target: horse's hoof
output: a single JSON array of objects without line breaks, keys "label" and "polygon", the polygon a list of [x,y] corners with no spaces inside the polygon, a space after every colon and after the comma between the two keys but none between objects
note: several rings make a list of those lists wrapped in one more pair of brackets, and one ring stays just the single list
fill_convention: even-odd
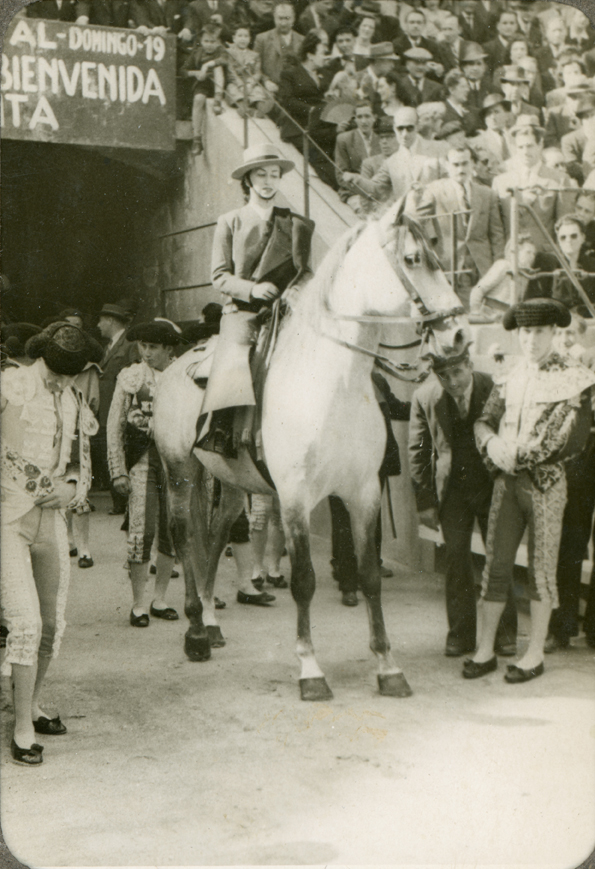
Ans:
[{"label": "horse's hoof", "polygon": [[395,674],[378,674],[379,693],[384,696],[399,697],[407,697],[412,695],[412,691],[403,673]]},{"label": "horse's hoof", "polygon": [[299,680],[301,697],[302,701],[327,701],[333,699],[333,694],[324,677],[316,677],[314,678],[303,678]]},{"label": "horse's hoof", "polygon": [[207,632],[208,638],[211,648],[215,648],[222,647],[226,645],[226,641],[222,634],[220,627],[217,625],[207,625]]},{"label": "horse's hoof", "polygon": [[210,659],[211,655],[211,646],[209,636],[199,637],[195,637],[187,634],[185,637],[185,652],[189,660],[196,662],[202,662]]}]

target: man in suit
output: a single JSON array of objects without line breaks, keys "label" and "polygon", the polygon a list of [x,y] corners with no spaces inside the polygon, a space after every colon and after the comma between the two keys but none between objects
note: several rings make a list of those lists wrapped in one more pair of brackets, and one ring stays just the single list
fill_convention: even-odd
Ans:
[{"label": "man in suit", "polygon": [[253,37],[261,33],[266,32],[274,27],[273,11],[274,7],[274,0],[236,0],[233,6],[229,26],[232,33],[237,26],[247,27],[250,31]]},{"label": "man in suit", "polygon": [[[477,519],[484,542],[487,536],[487,523],[492,493],[492,480],[483,463],[475,444],[473,425],[482,412],[493,386],[490,374],[474,371],[469,355],[469,340],[459,333],[453,344],[446,347],[434,340],[427,353],[434,376],[413,394],[409,435],[409,463],[420,523],[435,530],[441,527],[446,549],[446,607],[449,627],[444,653],[451,658],[475,651],[477,625],[475,585],[471,555],[472,534]],[[516,643],[516,610],[510,594],[507,608],[502,617],[497,642],[499,654],[514,655]]]},{"label": "man in suit", "polygon": [[581,124],[579,128],[564,135],[561,141],[561,149],[566,162],[581,170],[585,179],[595,168],[595,92],[585,92],[578,100],[575,112]]},{"label": "man in suit", "polygon": [[[505,241],[497,196],[492,190],[473,181],[473,167],[471,151],[468,147],[449,150],[447,161],[449,177],[432,182],[425,189],[418,207],[418,214],[425,216],[449,215],[454,212],[468,212],[456,215],[457,245],[455,268],[466,270],[457,277],[457,293],[468,311],[471,287],[489,270],[495,260],[503,258]],[[445,272],[453,269],[451,223],[448,218],[434,220],[437,253]]]},{"label": "man in suit", "polygon": [[224,39],[231,38],[229,30],[229,25],[231,17],[231,5],[225,0],[194,0],[188,4],[185,15],[185,25],[191,31],[194,41],[198,38],[203,28],[208,24],[216,24],[222,28],[222,35]]},{"label": "man in suit", "polygon": [[[106,303],[99,313],[98,328],[102,337],[108,341],[101,364],[102,371],[99,382],[100,402],[98,415],[99,429],[94,443],[93,460],[94,475],[102,486],[109,487],[109,472],[107,468],[107,421],[117,378],[122,369],[135,362],[139,361],[140,357],[135,343],[129,342],[126,338],[126,328],[131,319],[131,313],[120,303],[116,304]],[[126,500],[112,489],[113,506],[110,514],[121,514],[125,512]]]},{"label": "man in suit", "polygon": [[396,54],[404,57],[410,49],[419,48],[426,50],[431,56],[428,60],[426,71],[430,70],[433,77],[441,79],[444,73],[444,69],[439,58],[439,51],[437,42],[422,35],[426,25],[426,21],[423,9],[417,9],[411,9],[407,12],[403,23],[405,32],[393,40],[393,46]]},{"label": "man in suit", "polygon": [[479,127],[479,112],[482,107],[484,99],[491,90],[491,76],[486,66],[486,52],[476,43],[467,43],[463,50],[460,60],[461,68],[469,84],[469,90],[466,105],[469,110],[474,116],[474,122]]},{"label": "man in suit", "polygon": [[416,197],[426,184],[443,176],[444,172],[439,159],[449,150],[443,143],[422,139],[418,132],[418,118],[416,110],[412,108],[401,108],[394,114],[394,125],[398,146],[397,151],[383,163],[376,175],[370,180],[364,178],[360,175],[345,173],[344,180],[353,182],[359,188],[380,201],[390,199],[397,200],[414,189]]},{"label": "man in suit", "polygon": [[468,135],[472,135],[477,129],[479,125],[479,117],[477,112],[471,112],[467,105],[470,89],[469,81],[463,72],[459,68],[450,70],[444,81],[444,88],[446,95],[444,100],[445,110],[443,117],[443,123],[460,122]]},{"label": "man in suit", "polygon": [[521,116],[530,115],[534,117],[539,123],[542,114],[540,110],[528,102],[530,91],[530,81],[522,67],[515,65],[504,66],[500,79],[501,89],[506,99],[511,105],[510,111],[517,118]]},{"label": "man in suit", "polygon": [[407,74],[402,77],[399,82],[403,92],[411,105],[417,106],[424,102],[440,102],[443,96],[443,90],[442,85],[427,78],[428,66],[433,57],[432,53],[423,47],[414,47],[405,51],[402,56]]},{"label": "man in suit", "polygon": [[[185,5],[184,0],[131,0],[129,13],[133,27],[143,32],[153,31],[161,34],[171,33],[178,34],[184,29],[184,21]],[[188,29],[186,36],[190,39],[191,35]]]},{"label": "man in suit", "polygon": [[[510,212],[511,190],[518,189],[521,201],[532,207],[549,233],[553,238],[555,224],[560,217],[573,209],[574,194],[560,189],[571,186],[570,179],[566,173],[547,167],[542,159],[544,130],[539,124],[539,120],[535,116],[521,115],[509,132],[514,143],[515,155],[509,169],[494,179],[493,188],[499,197],[506,235],[510,237]],[[518,234],[529,234],[539,252],[546,250],[548,245],[543,235],[526,209],[518,208]]]},{"label": "man in suit", "polygon": [[318,30],[322,29],[326,31],[331,40],[340,24],[338,17],[333,12],[334,5],[333,0],[311,0],[310,5],[299,17],[296,29],[304,36],[312,30]]},{"label": "man in suit", "polygon": [[75,0],[40,0],[26,7],[26,11],[27,17],[34,18],[72,22],[76,21],[77,15],[76,4]]},{"label": "man in suit", "polygon": [[129,13],[129,9],[130,3],[126,0],[80,0],[76,4],[76,23],[81,26],[90,25],[110,26],[124,28],[128,27]]},{"label": "man in suit", "polygon": [[297,61],[298,54],[304,37],[293,29],[295,18],[294,6],[289,2],[276,4],[274,11],[274,17],[275,27],[271,30],[257,34],[254,43],[254,50],[260,55],[262,71],[275,85],[279,86],[282,72],[288,60]]},{"label": "man in suit", "polygon": [[[356,72],[361,72],[367,67],[370,62],[370,57],[354,54],[355,42],[355,33],[349,26],[342,26],[336,31],[333,49],[331,56],[327,59],[325,68],[326,78],[330,83],[335,74],[342,71],[345,67],[347,63],[354,63]],[[386,45],[390,47],[392,55],[392,46],[388,42]],[[371,47],[377,50],[379,45]]]},{"label": "man in suit", "polygon": [[[384,117],[378,119],[376,126],[376,132],[378,136],[380,153],[366,158],[362,161],[360,172],[362,178],[370,180],[374,177],[384,163],[396,150],[398,146],[394,129],[392,117]],[[378,206],[374,199],[359,190],[358,201],[349,201],[350,206],[359,214],[367,214],[373,212]]]},{"label": "man in suit", "polygon": [[479,144],[495,156],[500,165],[511,157],[509,144],[504,133],[507,127],[510,116],[510,105],[502,94],[492,93],[485,97],[479,115],[480,120],[484,127],[473,140],[473,145]]},{"label": "man in suit", "polygon": [[448,73],[451,69],[459,67],[462,51],[467,42],[461,38],[460,31],[460,24],[458,18],[454,15],[449,15],[443,19],[441,34],[441,40],[437,45],[437,58],[443,66],[445,73]]},{"label": "man in suit", "polygon": [[348,201],[350,197],[357,194],[352,185],[343,183],[343,172],[347,172],[359,174],[363,160],[367,157],[376,155],[380,153],[380,146],[378,137],[374,131],[374,123],[375,119],[371,105],[368,101],[362,101],[355,106],[355,119],[356,129],[341,133],[337,137],[335,148],[336,175],[339,186],[339,194],[343,201]]},{"label": "man in suit", "polygon": [[461,11],[458,15],[462,37],[467,41],[483,44],[490,36],[488,21],[481,3],[476,0],[460,0],[457,8]]},{"label": "man in suit", "polygon": [[549,109],[545,126],[545,139],[544,144],[545,148],[559,147],[564,136],[580,128],[581,124],[575,113],[580,97],[593,86],[589,83],[585,82],[584,86],[578,86],[561,89],[565,91],[563,103]]},{"label": "man in suit", "polygon": [[517,32],[517,20],[516,15],[513,11],[507,10],[502,10],[499,15],[496,24],[497,37],[486,42],[483,47],[487,55],[488,68],[492,71],[499,67],[510,63],[510,40]]}]

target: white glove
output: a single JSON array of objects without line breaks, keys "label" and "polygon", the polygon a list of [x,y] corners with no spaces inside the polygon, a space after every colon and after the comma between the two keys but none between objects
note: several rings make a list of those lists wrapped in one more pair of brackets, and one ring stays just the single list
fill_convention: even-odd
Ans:
[{"label": "white glove", "polygon": [[497,467],[506,473],[510,474],[514,473],[516,462],[516,451],[512,446],[499,436],[495,435],[489,440],[486,448],[488,455]]}]

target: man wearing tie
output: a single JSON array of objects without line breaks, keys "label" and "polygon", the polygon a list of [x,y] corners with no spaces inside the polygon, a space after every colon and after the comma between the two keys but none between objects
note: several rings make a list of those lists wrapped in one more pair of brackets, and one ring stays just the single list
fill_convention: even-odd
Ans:
[{"label": "man wearing tie", "polygon": [[[99,429],[94,445],[93,463],[94,475],[101,485],[108,489],[110,479],[107,467],[107,421],[118,374],[127,366],[140,360],[136,344],[126,340],[126,328],[131,319],[131,315],[122,304],[114,304],[106,303],[99,314],[98,328],[102,337],[108,341],[101,364],[102,372],[99,383],[100,393],[100,403],[98,415]],[[112,489],[113,508],[110,514],[121,514],[125,512],[126,500]]]},{"label": "man wearing tie", "polygon": [[[409,435],[409,463],[420,523],[435,530],[441,528],[446,548],[446,606],[449,629],[444,653],[450,657],[458,657],[474,649],[476,644],[476,599],[471,550],[472,537],[476,518],[485,542],[492,491],[492,481],[482,462],[474,440],[473,425],[480,415],[494,384],[489,374],[474,371],[469,355],[469,339],[457,332],[457,338],[451,347],[430,346],[426,357],[435,375],[413,394]],[[497,653],[503,655],[515,654],[517,622],[513,596],[509,593],[509,600],[500,622],[497,641]]]},{"label": "man wearing tie", "polygon": [[457,276],[457,293],[465,308],[469,311],[470,291],[480,277],[484,275],[495,261],[503,257],[505,240],[497,196],[490,188],[473,182],[473,166],[470,148],[464,147],[449,150],[447,164],[449,178],[437,180],[427,185],[417,209],[418,215],[445,215],[433,220],[436,250],[445,271],[452,269],[452,233],[450,217],[445,216],[455,212],[462,212],[456,217],[457,245],[455,268],[465,271]]}]

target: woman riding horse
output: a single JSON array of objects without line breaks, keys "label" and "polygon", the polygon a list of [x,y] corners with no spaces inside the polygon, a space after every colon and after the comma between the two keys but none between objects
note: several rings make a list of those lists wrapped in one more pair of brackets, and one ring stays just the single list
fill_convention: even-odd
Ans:
[{"label": "woman riding horse", "polygon": [[232,178],[240,180],[248,204],[219,217],[215,233],[212,254],[212,284],[227,297],[223,312],[218,343],[202,409],[203,421],[212,412],[209,430],[198,443],[201,449],[214,451],[231,458],[236,455],[233,433],[235,407],[249,408],[256,405],[250,361],[263,319],[275,301],[290,287],[295,288],[311,277],[309,265],[311,241],[314,225],[312,221],[275,204],[282,175],[294,168],[294,163],[284,158],[273,144],[253,146],[245,150],[243,164],[232,172]]}]

